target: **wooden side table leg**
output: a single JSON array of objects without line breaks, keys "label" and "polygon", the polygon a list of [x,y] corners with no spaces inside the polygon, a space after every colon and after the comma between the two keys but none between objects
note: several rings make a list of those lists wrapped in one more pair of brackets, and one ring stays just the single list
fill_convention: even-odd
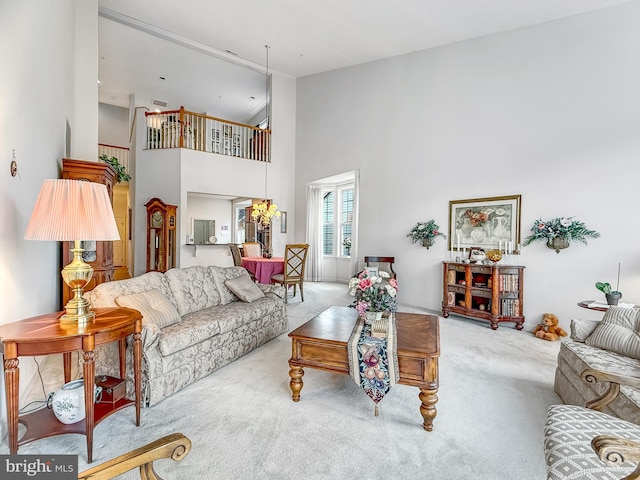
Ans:
[{"label": "wooden side table leg", "polygon": [[120,378],[125,380],[126,376],[126,338],[119,339],[119,362]]},{"label": "wooden side table leg", "polygon": [[85,431],[87,446],[87,462],[92,463],[93,430],[95,425],[94,412],[95,382],[95,365],[94,360],[95,338],[91,336],[83,338],[83,365],[84,383],[85,405]]},{"label": "wooden side table leg", "polygon": [[142,361],[142,356],[141,333],[137,332],[133,334],[134,365],[134,382],[135,396],[136,418],[136,426],[140,426],[141,404],[141,383]]},{"label": "wooden side table leg", "polygon": [[72,359],[72,352],[64,352],[63,355],[64,382],[64,383],[68,383],[71,381]]},{"label": "wooden side table leg", "polygon": [[289,375],[291,379],[290,382],[290,386],[292,393],[292,398],[294,402],[298,402],[300,399],[300,393],[303,386],[302,378],[304,374],[303,368],[298,366],[294,366],[290,365]]},{"label": "wooden side table leg", "polygon": [[437,414],[435,405],[438,400],[437,393],[438,389],[422,389],[421,387],[419,397],[421,401],[420,411],[424,419],[423,428],[427,431],[433,431],[433,421]]},{"label": "wooden side table leg", "polygon": [[15,345],[6,345],[4,355],[5,390],[6,396],[7,419],[8,425],[9,453],[13,455],[17,454],[18,446],[18,436],[19,378],[19,361],[15,353]]}]

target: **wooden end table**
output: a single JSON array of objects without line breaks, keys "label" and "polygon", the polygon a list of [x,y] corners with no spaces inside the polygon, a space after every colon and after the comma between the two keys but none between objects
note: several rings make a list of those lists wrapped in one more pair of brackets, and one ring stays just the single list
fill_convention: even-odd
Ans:
[{"label": "wooden end table", "polygon": [[[335,373],[349,374],[348,348],[347,344],[356,322],[357,316],[356,310],[348,307],[332,306],[289,334],[292,339],[292,356],[289,361],[290,386],[293,402],[298,402],[303,384],[304,366]],[[432,432],[434,419],[437,413],[436,409],[438,386],[438,358],[440,354],[439,337],[439,320],[438,316],[396,312],[397,338],[397,353],[400,378],[398,383],[420,388],[419,397],[421,401],[420,411],[423,418],[423,429]]]},{"label": "wooden end table", "polygon": [[[51,313],[6,324],[0,326],[0,340],[4,357],[4,376],[6,396],[9,445],[10,454],[16,454],[19,446],[37,439],[60,434],[77,433],[86,435],[88,464],[92,462],[93,429],[100,421],[117,411],[134,403],[136,407],[136,425],[140,426],[141,370],[141,344],[142,316],[137,310],[126,308],[95,308],[96,318],[85,326],[74,323],[62,323],[58,320],[64,312]],[[72,351],[83,350],[84,395],[86,399],[94,398],[95,379],[94,346],[115,341],[119,342],[119,365],[121,379],[126,377],[126,339],[128,335],[133,335],[135,402],[123,398],[114,404],[85,402],[85,421],[67,425],[59,422],[50,409],[44,408],[19,417],[19,357],[63,353],[65,384],[71,380]],[[25,434],[18,440],[18,426],[19,422],[27,428]]]}]

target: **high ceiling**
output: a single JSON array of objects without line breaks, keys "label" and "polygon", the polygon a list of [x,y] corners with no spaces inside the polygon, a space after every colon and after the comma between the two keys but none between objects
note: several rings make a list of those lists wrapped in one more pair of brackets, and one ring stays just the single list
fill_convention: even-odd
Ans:
[{"label": "high ceiling", "polygon": [[211,0],[99,0],[100,102],[127,107],[129,94],[135,94],[138,105],[154,108],[152,98],[168,102],[167,108],[177,108],[183,104],[187,109],[242,122],[247,121],[264,106],[266,50],[265,45],[269,45],[269,70],[296,78],[531,25],[629,2],[629,0],[286,0],[273,1],[243,0],[228,1]]}]

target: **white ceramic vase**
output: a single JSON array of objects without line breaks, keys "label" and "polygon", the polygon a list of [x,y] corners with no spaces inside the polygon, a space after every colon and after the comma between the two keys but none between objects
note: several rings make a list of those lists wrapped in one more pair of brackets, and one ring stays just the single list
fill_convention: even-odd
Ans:
[{"label": "white ceramic vase", "polygon": [[[85,410],[84,385],[84,380],[80,379],[64,384],[59,390],[48,395],[47,407],[52,409],[55,416],[61,423],[68,424],[76,423],[84,419],[86,415]],[[94,402],[102,391],[102,387],[96,386]]]}]

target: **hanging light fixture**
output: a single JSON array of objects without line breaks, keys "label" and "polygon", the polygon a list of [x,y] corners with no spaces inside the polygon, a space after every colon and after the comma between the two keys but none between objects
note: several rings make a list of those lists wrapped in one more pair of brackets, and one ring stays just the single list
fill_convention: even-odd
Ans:
[{"label": "hanging light fixture", "polygon": [[[281,214],[276,204],[271,202],[268,198],[267,193],[268,161],[264,160],[265,170],[265,192],[263,200],[261,202],[252,204],[251,216],[253,221],[266,227],[270,224],[273,217],[279,218]],[[265,97],[266,103],[265,107],[266,119],[266,128],[269,129],[270,125],[270,118],[269,71],[269,45],[265,45],[266,51],[266,78]]]}]

